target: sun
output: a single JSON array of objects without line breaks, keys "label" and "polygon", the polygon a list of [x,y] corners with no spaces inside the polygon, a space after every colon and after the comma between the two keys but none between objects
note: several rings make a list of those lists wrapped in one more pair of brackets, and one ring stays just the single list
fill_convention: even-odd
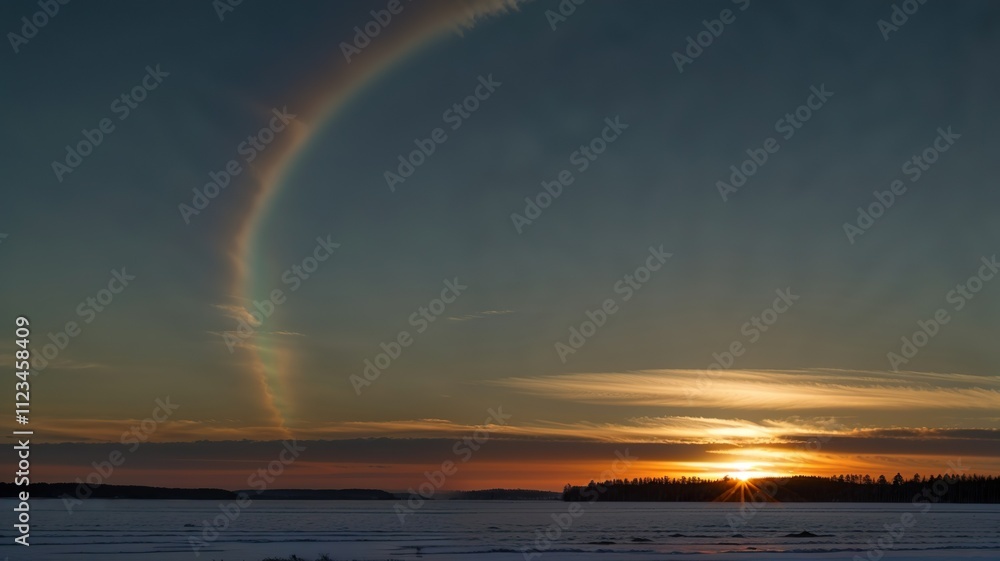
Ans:
[{"label": "sun", "polygon": [[736,479],[744,483],[756,475],[753,471],[754,465],[747,463],[737,463],[732,465],[732,466],[736,471],[734,475]]}]

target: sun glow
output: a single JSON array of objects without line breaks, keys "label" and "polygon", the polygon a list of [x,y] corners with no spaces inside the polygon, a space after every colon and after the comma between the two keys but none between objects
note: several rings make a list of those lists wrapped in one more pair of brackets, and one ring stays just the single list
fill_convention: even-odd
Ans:
[{"label": "sun glow", "polygon": [[734,475],[737,480],[745,482],[757,475],[753,470],[754,466],[748,463],[737,463],[732,466],[736,471]]}]

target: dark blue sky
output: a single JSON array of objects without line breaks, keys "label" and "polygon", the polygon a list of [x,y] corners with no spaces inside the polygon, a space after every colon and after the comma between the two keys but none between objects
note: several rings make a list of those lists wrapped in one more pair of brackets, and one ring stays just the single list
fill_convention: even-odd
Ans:
[{"label": "dark blue sky", "polygon": [[[810,402],[804,418],[839,417],[852,427],[910,426],[996,428],[986,409],[962,413],[952,388],[981,388],[982,408],[996,404],[996,329],[1000,292],[990,281],[960,310],[948,295],[998,251],[997,194],[999,8],[988,2],[926,3],[885,41],[877,22],[893,13],[888,2],[749,2],[664,2],[584,3],[553,31],[545,15],[557,2],[532,2],[463,30],[409,43],[323,120],[314,109],[326,84],[376,61],[365,49],[348,65],[340,49],[383,3],[243,3],[219,21],[209,2],[67,4],[27,43],[3,53],[7,123],[0,140],[7,175],[0,215],[1,308],[32,316],[40,340],[80,317],[76,306],[102,289],[120,266],[138,278],[39,375],[47,396],[38,409],[48,419],[140,419],[155,396],[170,394],[185,404],[184,418],[225,435],[247,435],[271,422],[255,368],[265,363],[264,380],[288,426],[306,431],[345,423],[441,419],[469,425],[498,400],[517,410],[524,427],[582,426],[590,422],[630,427],[639,418],[700,417],[760,421],[788,418],[781,403]],[[606,375],[595,395],[632,394],[626,373],[655,370],[651,384],[689,384],[736,340],[747,347],[731,368],[747,372],[796,371],[806,380],[784,402],[761,405],[750,397],[673,403],[644,398],[598,405],[569,391],[582,373]],[[237,329],[233,311],[285,284],[281,273],[312,253],[318,235],[341,244],[259,330],[260,339],[230,354],[221,335]],[[238,154],[239,143],[268,123],[272,107],[300,115],[296,124],[187,225],[177,207]],[[234,292],[235,265],[226,252],[273,160],[287,163],[245,257],[247,293]],[[888,386],[927,388],[907,411],[886,405],[858,411],[816,389],[841,385],[863,396],[883,378]],[[892,371],[890,354],[942,307],[951,319],[899,371],[977,376],[908,379]],[[403,329],[416,341],[359,397],[349,381]],[[106,117],[116,126],[78,168],[58,181],[51,165]],[[392,193],[383,176],[438,126],[449,137]],[[555,347],[610,297],[620,308],[579,350],[562,360]],[[510,218],[566,168],[575,180],[519,234]],[[470,287],[419,335],[410,317],[456,276]],[[736,18],[680,73],[672,56],[728,8]],[[780,148],[725,201],[717,186],[772,136]],[[850,241],[844,230],[898,178],[907,188],[870,228]],[[158,64],[169,75],[123,120],[110,106]],[[645,263],[651,245],[673,254],[626,303],[615,284]],[[801,298],[753,343],[744,327],[788,287]],[[501,83],[454,131],[442,113],[474,92],[482,75]],[[582,172],[571,157],[616,118],[629,126]],[[810,100],[812,86],[834,92],[788,139],[775,123]],[[916,180],[902,166],[948,129],[959,135]],[[406,3],[374,43],[396,41],[421,7]],[[7,2],[0,9],[5,33],[39,8],[33,2]],[[289,165],[287,141],[310,132]]]}]

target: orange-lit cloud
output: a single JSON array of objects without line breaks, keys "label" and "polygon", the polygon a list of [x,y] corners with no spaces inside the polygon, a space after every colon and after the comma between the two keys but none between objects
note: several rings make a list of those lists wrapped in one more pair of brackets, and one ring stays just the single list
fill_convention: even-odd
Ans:
[{"label": "orange-lit cloud", "polygon": [[[829,418],[789,418],[756,422],[742,419],[677,416],[673,417],[640,417],[617,423],[598,423],[583,421],[572,423],[537,421],[531,423],[498,425],[469,425],[442,419],[426,419],[375,421],[353,421],[313,423],[296,427],[296,437],[304,439],[396,438],[463,438],[478,430],[488,429],[493,438],[524,439],[618,443],[676,443],[752,445],[802,442],[810,438],[905,439],[935,440],[960,439],[985,439],[1000,442],[1000,429],[964,429],[850,426]],[[283,430],[274,427],[248,426],[239,422],[213,419],[202,421],[171,419],[155,425],[155,431],[147,431],[149,442],[219,441],[241,439],[263,441],[288,437]],[[122,434],[142,425],[143,419],[74,419],[60,418],[38,422],[39,442],[119,442]]]},{"label": "orange-lit cloud", "polygon": [[[951,462],[961,462],[970,472],[993,473],[1000,471],[996,434],[985,434],[986,438],[956,438],[934,443],[922,438],[834,437],[812,446],[806,441],[743,446],[728,444],[626,443],[532,439],[491,438],[461,464],[458,475],[448,480],[447,488],[530,487],[557,490],[567,483],[582,484],[597,478],[610,467],[618,451],[637,458],[622,477],[668,476],[698,476],[711,478],[739,474],[785,476],[794,474],[827,475],[850,473],[891,476],[898,471],[906,475],[943,473]],[[453,438],[366,438],[362,439],[298,441],[306,450],[280,481],[283,488],[321,488],[372,487],[397,490],[422,483],[425,471],[437,469],[447,460],[458,461]],[[283,446],[281,442],[225,441],[203,442],[147,443],[134,453],[125,451],[125,463],[116,470],[109,483],[125,484],[215,486],[235,489],[246,488],[246,477],[277,457]],[[93,471],[92,462],[100,462],[124,447],[114,444],[37,444],[32,451],[37,460],[32,473],[41,481],[72,481]]]},{"label": "orange-lit cloud", "polygon": [[746,370],[712,371],[668,369],[618,373],[584,373],[533,378],[510,378],[493,383],[497,385],[540,396],[585,403],[636,406],[703,407],[752,410],[860,409],[864,410],[965,409],[1000,409],[1000,377],[908,372],[882,372],[818,369],[788,371]]}]

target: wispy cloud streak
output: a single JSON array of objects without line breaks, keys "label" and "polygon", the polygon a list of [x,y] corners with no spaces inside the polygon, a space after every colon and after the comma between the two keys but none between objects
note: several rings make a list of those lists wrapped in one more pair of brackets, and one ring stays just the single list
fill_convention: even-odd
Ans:
[{"label": "wispy cloud streak", "polygon": [[816,369],[788,371],[740,370],[710,372],[695,370],[668,369],[617,373],[583,373],[532,378],[515,377],[492,382],[496,385],[539,396],[584,403],[635,406],[699,407],[753,410],[801,410],[837,408],[847,410],[1000,409],[1000,377],[908,372],[884,372]]}]

